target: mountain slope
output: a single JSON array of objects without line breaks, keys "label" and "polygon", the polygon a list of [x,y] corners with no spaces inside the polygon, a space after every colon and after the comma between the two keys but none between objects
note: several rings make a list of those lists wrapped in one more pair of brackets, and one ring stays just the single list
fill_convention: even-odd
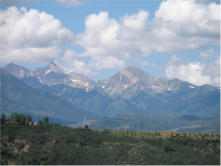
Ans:
[{"label": "mountain slope", "polygon": [[87,110],[98,115],[102,117],[107,116],[111,116],[119,114],[133,115],[138,113],[139,114],[146,114],[140,110],[135,106],[130,103],[125,101],[125,100],[118,98],[112,98],[103,92],[99,90],[95,89],[88,91],[88,92],[82,89],[69,87],[64,85],[59,85],[49,86],[43,85],[38,87],[40,90],[62,98],[85,110]]},{"label": "mountain slope", "polygon": [[[37,76],[23,77],[22,80],[28,84],[40,90],[59,97],[83,109],[102,117],[107,116],[114,116],[119,114],[130,115],[148,115],[152,114],[157,115],[161,114],[166,115],[190,115],[206,117],[219,117],[220,99],[220,93],[219,89],[208,85],[200,86],[196,86],[187,82],[176,79],[168,80],[169,79],[156,78],[136,67],[131,66],[122,70],[111,77],[105,80],[89,83],[87,79],[79,78],[78,84],[69,81],[71,77],[56,65],[56,64],[52,62],[44,68],[39,69],[34,72]],[[74,76],[75,80],[78,80],[77,76]]]},{"label": "mountain slope", "polygon": [[[123,99],[126,103],[130,103],[137,107],[140,112],[146,112],[146,114],[157,114],[188,115],[192,115],[208,117],[219,117],[220,99],[219,89],[208,85],[196,86],[187,82],[176,79],[171,79],[173,80],[155,78],[147,73],[138,68],[134,67],[129,67],[124,69],[108,79],[100,82],[96,86],[101,89],[114,98],[116,97]],[[134,110],[135,114],[137,112]]]},{"label": "mountain slope", "polygon": [[0,91],[1,99],[1,108],[3,113],[10,113],[15,112],[29,114],[38,116],[42,117],[47,116],[52,119],[56,119],[58,120],[72,122],[93,117],[95,116],[92,113],[85,111],[76,107],[65,100],[59,98],[38,90],[27,85],[23,82],[12,76],[2,69],[1,70],[1,93]]}]

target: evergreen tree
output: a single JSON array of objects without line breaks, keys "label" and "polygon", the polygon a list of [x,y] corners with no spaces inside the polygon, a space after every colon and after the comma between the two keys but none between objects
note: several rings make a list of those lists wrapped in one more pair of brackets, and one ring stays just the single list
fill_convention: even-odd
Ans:
[{"label": "evergreen tree", "polygon": [[89,129],[88,125],[86,125],[85,124],[84,129]]},{"label": "evergreen tree", "polygon": [[19,123],[19,118],[18,114],[14,113],[12,113],[10,118],[10,122],[15,123]]},{"label": "evergreen tree", "polygon": [[25,123],[25,116],[23,114],[19,114],[18,117],[19,123],[22,125],[26,124]]},{"label": "evergreen tree", "polygon": [[29,115],[25,117],[25,124],[28,125],[29,125],[30,121],[31,123],[32,121],[31,115],[30,117]]},{"label": "evergreen tree", "polygon": [[6,120],[6,115],[4,114],[2,114],[1,119],[1,123],[4,124]]},{"label": "evergreen tree", "polygon": [[6,119],[6,115],[4,114],[2,114],[1,119],[3,121],[7,120]]},{"label": "evergreen tree", "polygon": [[44,122],[43,126],[44,124],[44,127],[48,127],[49,125],[49,121],[48,117],[45,117],[43,121]]},{"label": "evergreen tree", "polygon": [[43,124],[41,120],[38,120],[37,126],[38,128],[42,128],[43,126]]}]

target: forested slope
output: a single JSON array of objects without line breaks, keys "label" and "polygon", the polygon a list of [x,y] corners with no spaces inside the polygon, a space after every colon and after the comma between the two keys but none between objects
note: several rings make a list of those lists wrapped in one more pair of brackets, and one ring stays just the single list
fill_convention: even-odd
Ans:
[{"label": "forested slope", "polygon": [[125,131],[103,130],[93,130],[88,128],[87,126],[83,128],[72,128],[50,123],[46,117],[43,121],[40,121],[36,124],[31,122],[30,117],[22,115],[13,114],[9,120],[4,117],[1,120],[1,164],[86,164],[157,164],[198,164],[211,165],[220,163],[220,135],[216,134],[188,133],[153,132],[141,131]]}]

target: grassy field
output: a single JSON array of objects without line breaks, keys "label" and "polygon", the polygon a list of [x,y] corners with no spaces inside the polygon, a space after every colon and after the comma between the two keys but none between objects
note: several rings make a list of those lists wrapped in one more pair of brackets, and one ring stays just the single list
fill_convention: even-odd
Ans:
[{"label": "grassy field", "polygon": [[193,133],[163,132],[138,131],[134,130],[121,131],[117,130],[99,130],[86,128],[73,128],[45,122],[38,122],[38,124],[30,126],[31,125],[10,120],[1,123],[1,164],[68,164],[135,164],[159,164],[157,165],[163,164],[210,165],[220,165],[220,134]]}]

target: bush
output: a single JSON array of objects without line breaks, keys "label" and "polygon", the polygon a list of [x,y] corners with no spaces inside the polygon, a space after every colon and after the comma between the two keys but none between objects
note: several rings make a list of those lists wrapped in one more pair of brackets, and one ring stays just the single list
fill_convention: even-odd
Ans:
[{"label": "bush", "polygon": [[164,152],[168,153],[169,152],[175,152],[175,148],[174,150],[170,145],[166,145],[164,148]]}]

